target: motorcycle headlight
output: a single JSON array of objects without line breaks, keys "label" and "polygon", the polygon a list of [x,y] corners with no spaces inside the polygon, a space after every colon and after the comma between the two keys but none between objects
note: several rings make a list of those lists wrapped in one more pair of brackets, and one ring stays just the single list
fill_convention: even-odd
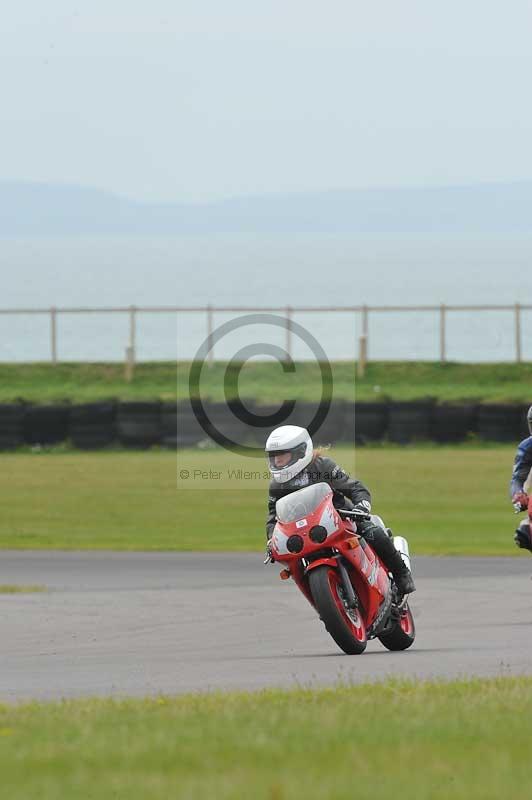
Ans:
[{"label": "motorcycle headlight", "polygon": [[327,532],[326,528],[320,525],[316,525],[311,528],[309,535],[310,539],[315,543],[323,543],[327,537]]},{"label": "motorcycle headlight", "polygon": [[293,534],[287,539],[286,546],[289,552],[294,554],[300,552],[303,548],[304,543],[302,537],[297,534]]}]

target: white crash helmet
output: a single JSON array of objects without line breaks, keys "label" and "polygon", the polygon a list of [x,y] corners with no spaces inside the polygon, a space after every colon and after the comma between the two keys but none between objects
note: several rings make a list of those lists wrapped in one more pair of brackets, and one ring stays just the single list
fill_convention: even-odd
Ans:
[{"label": "white crash helmet", "polygon": [[[269,463],[269,467],[273,480],[280,483],[284,483],[292,479],[297,475],[311,462],[313,454],[313,445],[312,440],[307,430],[301,427],[292,425],[285,425],[274,430],[267,439],[265,450]],[[274,456],[283,453],[291,453],[291,459],[284,467],[276,467],[274,461]]]}]

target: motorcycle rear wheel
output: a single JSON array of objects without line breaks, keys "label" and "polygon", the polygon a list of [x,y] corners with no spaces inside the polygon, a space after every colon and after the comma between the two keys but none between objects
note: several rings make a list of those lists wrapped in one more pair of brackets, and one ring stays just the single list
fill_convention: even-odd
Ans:
[{"label": "motorcycle rear wheel", "polygon": [[366,627],[359,608],[346,608],[343,595],[344,592],[340,575],[337,570],[330,566],[322,565],[312,570],[309,574],[309,586],[315,606],[328,632],[341,649],[347,654],[361,654],[366,649],[367,641]]},{"label": "motorcycle rear wheel", "polygon": [[414,642],[416,634],[414,620],[412,614],[407,604],[399,620],[395,622],[392,628],[380,635],[378,637],[382,644],[390,651],[399,651],[408,649]]}]

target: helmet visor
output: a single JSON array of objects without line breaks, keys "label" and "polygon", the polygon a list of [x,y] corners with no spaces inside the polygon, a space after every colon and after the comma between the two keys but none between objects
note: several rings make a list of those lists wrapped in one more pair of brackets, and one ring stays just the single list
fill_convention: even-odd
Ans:
[{"label": "helmet visor", "polygon": [[302,443],[290,449],[283,450],[267,451],[266,453],[268,460],[269,468],[271,472],[278,472],[291,466],[304,457],[306,450],[306,444]]}]

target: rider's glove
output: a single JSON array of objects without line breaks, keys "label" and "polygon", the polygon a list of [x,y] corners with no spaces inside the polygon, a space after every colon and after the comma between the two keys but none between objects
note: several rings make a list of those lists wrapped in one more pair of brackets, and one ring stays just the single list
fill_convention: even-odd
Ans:
[{"label": "rider's glove", "polygon": [[373,527],[373,524],[370,518],[371,510],[371,504],[369,501],[365,500],[358,503],[354,506],[354,511],[360,512],[366,516],[356,517],[354,521],[355,522],[358,533],[363,536],[367,533],[369,529]]},{"label": "rider's glove", "polygon": [[371,505],[370,501],[366,500],[363,500],[359,502],[354,506],[354,510],[357,511],[367,514],[371,514]]},{"label": "rider's glove", "polygon": [[519,511],[524,511],[528,509],[528,505],[529,499],[528,495],[524,492],[518,492],[513,495],[512,499],[512,503],[515,509]]}]

